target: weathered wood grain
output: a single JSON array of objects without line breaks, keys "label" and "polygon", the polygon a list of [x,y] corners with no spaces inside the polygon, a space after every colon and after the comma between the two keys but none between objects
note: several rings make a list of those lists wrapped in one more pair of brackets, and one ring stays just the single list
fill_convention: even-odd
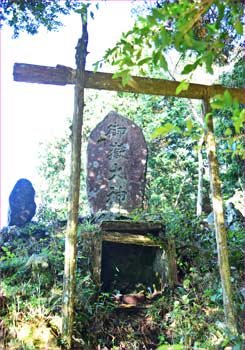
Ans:
[{"label": "weathered wood grain", "polygon": [[[216,85],[190,84],[187,91],[183,91],[177,95],[176,93],[176,89],[180,82],[176,81],[138,77],[133,76],[130,82],[125,86],[122,85],[121,78],[112,79],[113,74],[100,72],[85,71],[84,82],[86,88],[114,91],[120,91],[155,95],[166,96],[171,96],[195,99],[206,99],[218,94],[223,94],[225,90],[229,90],[232,96],[237,98],[240,103],[245,103],[245,98],[244,89],[240,88],[227,88],[220,85]],[[76,70],[72,68],[59,65],[55,67],[51,67],[27,64],[23,63],[15,63],[13,75],[15,81],[33,83],[63,85],[70,84],[74,84],[76,79]]]},{"label": "weathered wood grain", "polygon": [[76,74],[76,70],[71,68],[59,65],[55,67],[42,66],[30,64],[19,63],[15,63],[14,68],[13,74],[14,78],[14,81],[32,83],[49,84],[54,85],[58,85],[75,84]]}]

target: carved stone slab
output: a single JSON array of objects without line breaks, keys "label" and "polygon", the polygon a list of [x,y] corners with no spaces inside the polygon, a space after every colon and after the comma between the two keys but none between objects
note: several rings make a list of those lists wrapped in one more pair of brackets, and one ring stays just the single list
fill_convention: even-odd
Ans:
[{"label": "carved stone slab", "polygon": [[104,210],[108,211],[125,213],[130,212],[136,208],[141,208],[142,206],[145,184],[145,179],[147,156],[147,146],[142,131],[138,126],[128,119],[121,116],[115,112],[110,112],[100,124],[92,131],[88,141],[87,156],[87,189],[89,204],[93,213]]}]

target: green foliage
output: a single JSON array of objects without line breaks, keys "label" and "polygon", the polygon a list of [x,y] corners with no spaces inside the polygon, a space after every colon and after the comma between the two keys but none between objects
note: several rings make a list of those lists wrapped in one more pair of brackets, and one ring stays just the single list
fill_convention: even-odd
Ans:
[{"label": "green foliage", "polygon": [[183,91],[184,91],[188,90],[189,84],[186,80],[183,80],[178,86],[176,89],[176,93],[177,95],[181,93]]},{"label": "green foliage", "polygon": [[[53,349],[57,349],[57,337],[59,338],[61,330],[61,304],[63,280],[64,253],[64,231],[57,226],[44,227],[43,225],[29,224],[22,228],[5,228],[1,233],[1,249],[0,254],[1,276],[1,292],[6,300],[0,315],[3,320],[5,329],[9,331],[6,340],[11,349],[18,349],[22,345],[26,345],[30,349],[39,349],[49,346]],[[81,241],[78,246],[78,256],[83,261],[78,260],[79,266],[77,270],[77,297],[76,306],[78,311],[76,320],[78,332],[86,333],[86,327],[91,324],[94,317],[98,319],[111,310],[113,304],[107,303],[110,299],[109,294],[99,294],[99,290],[91,279],[88,267],[89,262],[83,254],[85,252]],[[82,321],[82,328],[78,328]],[[84,231],[84,226],[79,229]],[[38,333],[37,329],[43,330]],[[46,339],[50,344],[45,343]]]},{"label": "green foliage", "polygon": [[42,225],[30,224],[22,228],[18,228],[12,227],[4,229],[1,233],[1,244],[0,259],[5,268],[1,268],[1,290],[6,299],[6,303],[1,311],[1,315],[5,329],[8,330],[8,336],[6,332],[6,341],[11,349],[18,349],[21,345],[27,349],[41,348],[49,345],[55,349],[56,342],[50,331],[48,323],[55,316],[50,314],[60,309],[61,296],[62,290],[62,277],[59,273],[63,270],[63,259],[64,239],[61,238],[59,233],[46,228]]},{"label": "green foliage", "polygon": [[226,149],[226,152],[231,152],[233,157],[237,155],[244,158],[244,149],[243,144],[239,139],[243,132],[245,112],[245,110],[241,108],[237,99],[236,98],[232,99],[232,97],[228,90],[226,90],[223,95],[216,95],[211,103],[212,109],[223,110],[230,114],[230,125],[224,131],[224,136],[230,137],[229,142],[230,148]]},{"label": "green foliage", "polygon": [[[224,333],[224,321],[221,311],[223,303],[221,285],[220,285],[217,261],[216,243],[215,234],[203,226],[202,219],[197,219],[194,213],[181,211],[172,213],[172,217],[168,214],[164,217],[167,233],[175,238],[176,249],[177,253],[178,275],[184,286],[177,289],[180,296],[175,296],[173,299],[178,301],[171,312],[173,327],[175,329],[173,343],[182,343],[188,346],[193,345],[193,341],[189,344],[190,339],[200,342],[196,346],[202,348],[211,348],[212,339],[216,338],[221,342],[229,336]],[[240,329],[241,325],[241,312],[243,305],[241,277],[243,273],[242,253],[241,249],[244,245],[244,237],[242,231],[237,230],[236,232],[229,231],[228,239],[229,255],[234,293],[235,311]],[[170,329],[167,316],[164,322],[164,329]],[[161,314],[161,306],[157,305],[156,310]],[[233,340],[241,344],[243,339],[239,339]],[[166,315],[166,310],[164,310],[162,315]],[[187,315],[192,315],[189,320]],[[212,313],[212,318],[208,319]]]},{"label": "green foliage", "polygon": [[174,125],[170,123],[166,123],[165,125],[160,127],[156,129],[155,130],[152,135],[152,138],[156,138],[160,136],[165,136],[170,133],[170,132],[175,131],[179,133],[180,133],[180,129],[176,126],[174,126]]},{"label": "green foliage", "polygon": [[245,78],[244,73],[245,75],[244,66],[244,62],[243,58],[240,58],[235,64],[233,68],[233,69],[228,72],[222,74],[219,79],[221,84],[228,87],[238,87],[243,88],[244,86],[244,82]]},{"label": "green foliage", "polygon": [[39,166],[38,170],[42,180],[39,193],[40,198],[42,205],[39,209],[38,217],[41,219],[43,217],[45,221],[55,219],[65,219],[66,217],[68,196],[69,181],[70,161],[69,157],[70,151],[69,137],[68,134],[65,138],[57,139],[45,144],[40,144],[39,155],[45,154],[45,158]]},{"label": "green foliage", "polygon": [[[221,179],[223,183],[223,192],[225,197],[228,198],[233,195],[236,189],[242,191],[243,191],[244,177],[244,171],[243,167],[244,161],[243,127],[244,119],[244,106],[238,104],[236,99],[232,99],[228,91],[223,96],[219,96],[215,99],[216,107],[220,107],[223,109],[218,109],[214,111],[215,119],[215,133],[218,149],[218,155],[220,166]],[[228,87],[244,87],[244,63],[242,58],[235,64],[233,69],[229,72],[221,75],[219,82]]]},{"label": "green foliage", "polygon": [[[167,55],[169,50],[174,48],[182,55],[182,59],[190,58],[192,62],[187,64],[183,69],[182,74],[188,74],[192,72],[199,66],[204,65],[209,73],[213,73],[213,63],[226,64],[232,57],[231,53],[236,45],[241,47],[242,30],[243,8],[242,3],[236,3],[232,0],[227,0],[222,2],[215,0],[208,1],[204,0],[197,3],[184,0],[181,1],[164,1],[158,2],[137,18],[133,28],[128,32],[123,34],[121,39],[114,48],[108,49],[105,55],[105,60],[115,66],[117,71],[116,75],[123,78],[124,84],[128,81],[133,68],[138,67],[139,74],[149,74],[149,68],[155,68],[159,72],[168,70]],[[187,84],[181,87],[187,88]]]},{"label": "green foliage", "polygon": [[21,31],[25,31],[30,34],[36,34],[40,26],[44,26],[48,31],[57,30],[62,24],[60,19],[60,15],[67,15],[77,8],[81,7],[81,3],[78,1],[70,0],[60,1],[56,0],[52,1],[45,0],[37,1],[23,1],[25,0],[18,1],[6,0],[2,0],[0,6],[1,11],[0,14],[0,19],[2,23],[6,23],[13,28],[14,38],[18,37]]},{"label": "green foliage", "polygon": [[[221,287],[218,274],[215,235],[201,226],[201,219],[197,220],[194,213],[181,210],[165,212],[164,220],[168,235],[175,238],[177,256],[179,285],[171,292],[166,286],[159,298],[152,301],[152,306],[146,310],[147,314],[131,314],[128,318],[117,311],[111,294],[100,291],[100,287],[94,283],[91,273],[92,245],[87,241],[92,237],[82,235],[84,231],[93,230],[90,224],[79,225],[77,251],[76,292],[74,334],[76,346],[105,347],[109,349],[118,349],[124,344],[126,349],[142,349],[152,342],[164,348],[174,348],[178,345],[186,347],[191,346],[195,348],[213,349],[217,346],[231,346],[239,348],[243,338],[230,339],[224,330],[224,322]],[[22,228],[10,227],[3,230],[0,237],[1,288],[6,302],[0,312],[7,336],[5,342],[11,349],[16,350],[21,347],[28,349],[56,348],[60,338],[64,239],[64,230],[58,226],[30,224]],[[243,284],[243,254],[244,238],[241,231],[229,232],[228,240],[231,263],[232,281],[235,294],[234,300],[239,329],[242,329],[243,301],[241,291]]]},{"label": "green foliage", "polygon": [[[218,279],[218,273],[209,265],[209,272],[201,274],[195,267],[191,267],[189,263],[188,272],[183,280],[182,285],[175,289],[174,293],[170,295],[165,290],[163,295],[152,307],[148,312],[156,323],[157,322],[161,325],[162,332],[159,338],[160,345],[158,349],[173,349],[178,346],[184,349],[188,348],[214,349],[218,346],[232,345],[241,347],[243,341],[241,336],[231,339],[224,331],[224,321],[222,313],[222,293]],[[241,310],[236,314],[241,322]],[[242,300],[236,304],[242,306]]]},{"label": "green foliage", "polygon": [[183,345],[179,344],[176,344],[172,345],[161,345],[156,349],[159,350],[184,350],[184,349]]}]

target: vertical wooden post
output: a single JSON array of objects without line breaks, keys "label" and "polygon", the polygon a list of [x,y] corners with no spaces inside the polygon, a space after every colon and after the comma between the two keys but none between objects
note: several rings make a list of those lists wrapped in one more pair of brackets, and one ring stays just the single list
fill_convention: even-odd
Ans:
[{"label": "vertical wooden post", "polygon": [[95,235],[93,235],[93,263],[92,261],[93,267],[92,265],[93,273],[93,279],[95,283],[99,286],[101,285],[101,276],[102,258],[102,252],[103,244],[102,237],[95,237]]},{"label": "vertical wooden post", "polygon": [[76,255],[77,233],[79,202],[80,182],[81,156],[81,144],[83,117],[84,97],[84,75],[86,60],[88,39],[87,24],[87,6],[82,7],[86,10],[82,13],[82,36],[78,41],[76,49],[76,64],[77,68],[76,73],[74,104],[74,110],[72,126],[72,138],[70,184],[68,218],[65,242],[65,259],[64,270],[63,293],[63,304],[62,327],[62,336],[66,349],[70,350],[72,346],[73,323],[74,317],[75,278],[76,266]]},{"label": "vertical wooden post", "polygon": [[204,108],[204,114],[206,119],[205,126],[207,155],[208,157],[210,177],[210,182],[213,206],[214,220],[216,236],[219,269],[220,273],[223,296],[223,303],[227,329],[231,334],[236,335],[238,334],[234,311],[230,272],[227,242],[227,231],[225,225],[223,205],[219,172],[219,167],[216,150],[216,145],[214,133],[213,118],[210,107],[209,98],[205,99],[203,104]]},{"label": "vertical wooden post", "polygon": [[202,148],[204,141],[204,135],[202,135],[199,141],[198,146],[198,186],[197,197],[196,210],[196,214],[198,217],[202,215],[203,205],[203,171],[204,171],[203,167],[203,163]]},{"label": "vertical wooden post", "polygon": [[163,249],[166,249],[167,259],[167,273],[168,285],[170,289],[174,289],[174,288],[178,282],[177,273],[176,255],[176,251],[175,242],[173,238],[171,237],[172,238],[168,238],[166,248]]}]

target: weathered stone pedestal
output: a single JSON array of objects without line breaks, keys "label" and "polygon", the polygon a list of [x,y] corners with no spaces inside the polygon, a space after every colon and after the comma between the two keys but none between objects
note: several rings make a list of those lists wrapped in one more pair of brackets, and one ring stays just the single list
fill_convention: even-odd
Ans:
[{"label": "weathered stone pedestal", "polygon": [[88,238],[92,247],[92,271],[94,281],[106,291],[119,290],[125,292],[130,292],[140,285],[151,288],[155,288],[159,290],[165,287],[173,288],[177,280],[176,273],[175,250],[174,242],[164,237],[164,228],[161,223],[153,222],[110,221],[104,221],[100,224],[98,232],[85,233],[84,238]]}]

